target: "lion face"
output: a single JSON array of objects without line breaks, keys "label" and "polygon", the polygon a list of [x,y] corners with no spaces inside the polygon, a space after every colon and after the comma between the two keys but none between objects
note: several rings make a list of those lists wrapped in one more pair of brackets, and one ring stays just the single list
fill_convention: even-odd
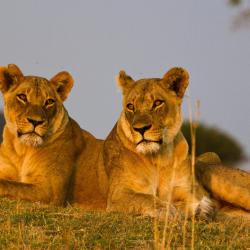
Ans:
[{"label": "lion face", "polygon": [[6,121],[6,125],[10,132],[16,136],[24,145],[37,147],[40,146],[50,139],[50,137],[63,127],[67,119],[65,110],[63,106],[63,102],[66,98],[73,84],[73,80],[69,73],[65,72],[61,72],[51,79],[50,81],[44,78],[35,76],[24,76],[20,70],[16,65],[8,65],[8,67],[0,67],[0,88],[4,97],[4,112]]},{"label": "lion face", "polygon": [[153,154],[159,152],[164,145],[171,143],[179,131],[182,123],[181,106],[182,99],[186,88],[188,85],[188,74],[183,68],[173,68],[165,74],[165,76],[161,79],[156,78],[150,79],[143,79],[135,81],[130,77],[125,74],[125,72],[121,71],[118,77],[118,83],[122,89],[123,93],[123,110],[120,121],[122,129],[127,138],[131,141],[139,153],[148,154]]}]

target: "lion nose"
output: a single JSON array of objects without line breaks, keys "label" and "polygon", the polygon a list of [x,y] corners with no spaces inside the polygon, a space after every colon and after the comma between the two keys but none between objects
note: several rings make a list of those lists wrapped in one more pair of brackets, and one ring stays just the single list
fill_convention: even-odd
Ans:
[{"label": "lion nose", "polygon": [[29,118],[26,119],[35,127],[44,123],[44,120],[36,120]]},{"label": "lion nose", "polygon": [[134,126],[133,129],[138,132],[143,136],[145,132],[151,128],[152,127],[151,123],[150,125],[147,125],[139,127]]}]

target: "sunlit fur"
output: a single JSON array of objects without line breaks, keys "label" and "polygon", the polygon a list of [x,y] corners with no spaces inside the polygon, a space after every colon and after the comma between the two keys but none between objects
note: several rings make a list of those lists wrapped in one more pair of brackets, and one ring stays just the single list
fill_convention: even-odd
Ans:
[{"label": "sunlit fur", "polygon": [[[200,216],[207,216],[212,209],[205,191],[201,187],[197,185],[197,192],[193,194],[191,180],[192,180],[191,169],[191,165],[188,158],[188,147],[186,142],[180,131],[182,123],[181,104],[185,89],[188,83],[188,74],[184,69],[178,68],[174,68],[167,72],[163,78],[148,78],[135,81],[123,72],[120,73],[117,81],[123,92],[123,110],[117,125],[117,134],[124,148],[130,149],[125,151],[127,155],[126,163],[119,162],[127,166],[123,168],[126,173],[126,178],[133,175],[128,172],[139,168],[141,173],[136,175],[136,179],[126,180],[135,193],[139,192],[138,186],[141,181],[140,176],[148,176],[150,185],[142,192],[147,193],[145,190],[149,190],[159,198],[159,203],[168,202],[169,196],[177,207],[183,208],[188,207],[189,215],[199,213]],[[153,173],[149,179],[148,172],[148,167]],[[133,154],[138,154],[138,159],[136,162]],[[174,176],[172,181],[170,176]],[[131,157],[132,161],[127,160]],[[124,179],[119,182],[123,183]],[[132,164],[129,168],[129,164]]]},{"label": "sunlit fur", "polygon": [[[192,192],[192,179],[191,162],[188,153],[188,145],[180,130],[182,121],[181,110],[181,104],[188,81],[188,74],[183,68],[173,68],[166,73],[163,78],[159,79],[152,78],[135,81],[122,70],[116,79],[123,94],[123,109],[117,122],[105,140],[92,141],[85,148],[81,155],[77,165],[73,194],[73,202],[87,209],[103,209],[107,211],[118,211],[159,217],[165,220],[166,208],[170,207],[169,215],[173,218],[179,211],[183,214],[187,212],[189,216],[193,215],[203,218],[209,218],[213,213],[214,204],[211,200],[209,194],[196,181]],[[147,125],[152,125],[144,134],[145,141],[141,142],[142,136],[136,129]],[[158,97],[165,103],[157,102],[162,105],[152,110],[153,104]],[[205,164],[210,164],[211,159],[204,159]]]},{"label": "sunlit fur", "polygon": [[[180,130],[182,121],[181,106],[183,96],[188,83],[188,74],[183,68],[175,68],[167,72],[163,78],[151,78],[135,81],[123,71],[116,77],[123,94],[123,109],[117,123],[103,143],[98,159],[94,161],[92,165],[86,162],[87,156],[83,154],[80,159],[81,163],[76,174],[76,183],[77,187],[74,191],[74,201],[84,207],[95,208],[104,208],[109,211],[121,211],[147,215],[165,217],[167,204],[170,204],[171,210],[170,215],[174,216],[176,210],[188,211],[188,215],[196,214],[199,209],[199,215],[206,217],[212,210],[203,204],[203,198],[207,193],[198,185],[197,192],[193,196],[191,181],[192,179],[190,161],[188,157],[188,145]],[[147,127],[144,132],[140,129]],[[93,147],[99,148],[95,144]]]},{"label": "sunlit fur", "polygon": [[[153,154],[158,152],[165,145],[172,142],[179,131],[181,126],[182,120],[180,103],[181,105],[181,99],[175,98],[174,93],[167,92],[163,82],[159,79],[147,79],[143,80],[139,80],[128,92],[124,97],[123,104],[123,114],[120,123],[123,130],[132,143],[134,143],[136,148],[139,153],[148,154]],[[152,124],[151,128],[145,132],[143,137],[139,132],[134,130],[133,126],[139,124],[139,126],[145,122],[145,118],[147,123]],[[135,110],[134,112],[127,110],[126,105],[129,103],[133,103]],[[156,100],[164,101],[161,107],[153,107]]]},{"label": "sunlit fur", "polygon": [[20,69],[16,65],[12,64],[5,67],[0,67],[0,89],[3,95],[4,103],[4,112],[6,124],[4,128],[3,139],[0,149],[0,196],[4,196],[20,200],[36,201],[58,205],[63,205],[70,200],[69,195],[73,176],[79,155],[90,141],[95,141],[95,138],[85,131],[81,130],[77,123],[69,117],[67,112],[63,106],[63,102],[67,97],[73,85],[73,79],[69,73],[64,71],[59,73],[49,80],[42,77],[34,76],[24,76]]},{"label": "sunlit fur", "polygon": [[28,133],[30,134],[25,134],[20,137],[20,141],[24,144],[28,146],[35,147],[41,146],[43,143],[43,138],[38,135],[34,133]]},{"label": "sunlit fur", "polygon": [[136,150],[140,153],[145,154],[152,154],[158,152],[160,150],[160,146],[159,143],[153,142],[144,142],[140,143],[140,144],[136,146]]},{"label": "sunlit fur", "polygon": [[217,206],[223,214],[227,214],[233,216],[243,216],[246,218],[250,219],[250,173],[246,172],[245,171],[227,166],[223,166],[218,156],[214,153],[209,152],[197,158],[196,171],[197,178],[199,181],[212,195],[215,198]]},{"label": "sunlit fur", "polygon": [[[63,106],[56,91],[50,84],[48,80],[40,77],[26,76],[28,77],[23,78],[21,83],[16,86],[12,90],[7,92],[4,96],[4,112],[6,119],[6,127],[25,145],[37,147],[48,141],[50,139],[50,135],[56,132],[57,130],[62,129],[65,123],[68,119]],[[50,98],[56,101],[53,105],[46,107],[45,102]],[[43,122],[35,127],[29,120],[29,119]],[[24,94],[27,99],[25,103],[17,97],[21,94]]]}]

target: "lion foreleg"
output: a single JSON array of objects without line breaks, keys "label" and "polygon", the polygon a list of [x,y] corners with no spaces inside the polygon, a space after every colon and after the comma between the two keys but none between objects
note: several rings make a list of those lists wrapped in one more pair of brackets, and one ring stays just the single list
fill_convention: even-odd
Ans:
[{"label": "lion foreleg", "polygon": [[169,217],[173,217],[176,215],[176,211],[175,207],[171,204],[167,204],[167,203],[162,201],[158,198],[152,195],[148,194],[139,193],[131,191],[125,191],[123,192],[117,192],[111,196],[108,200],[107,209],[109,211],[118,211],[131,213],[147,215],[153,217],[159,217],[162,219],[168,214]]},{"label": "lion foreleg", "polygon": [[19,200],[38,201],[46,203],[50,203],[51,199],[48,191],[46,191],[43,188],[33,184],[19,182],[7,180],[0,180],[0,196],[5,197],[11,198]]}]

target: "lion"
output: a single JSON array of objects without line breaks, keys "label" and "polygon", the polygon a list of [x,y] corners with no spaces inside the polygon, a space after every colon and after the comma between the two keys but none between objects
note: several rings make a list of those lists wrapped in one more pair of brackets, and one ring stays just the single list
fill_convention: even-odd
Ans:
[{"label": "lion", "polygon": [[119,211],[161,217],[168,213],[169,216],[175,216],[177,211],[181,210],[188,214],[206,218],[213,210],[212,203],[206,191],[196,182],[192,172],[191,162],[188,152],[188,145],[181,131],[182,120],[181,107],[184,94],[189,82],[189,74],[185,69],[176,67],[171,69],[161,78],[149,78],[135,81],[122,70],[117,78],[117,82],[123,93],[123,109],[119,119],[106,139],[92,146],[98,151],[92,150],[95,154],[94,158],[82,153],[77,166],[73,196],[73,200],[77,204],[90,209],[104,209],[108,211]]},{"label": "lion", "polygon": [[59,73],[49,80],[42,77],[34,76],[24,76],[20,69],[15,64],[11,64],[6,67],[0,67],[0,89],[3,95],[4,103],[4,113],[6,121],[3,134],[3,141],[0,148],[0,196],[21,200],[34,201],[56,205],[65,205],[68,199],[68,195],[77,160],[86,147],[95,139],[91,134],[81,129],[77,123],[70,117],[63,105],[73,85],[73,78],[68,72],[64,71]]},{"label": "lion", "polygon": [[217,154],[209,152],[196,158],[196,162],[193,171],[188,149],[188,144],[181,131],[182,119],[181,106],[185,92],[189,82],[189,74],[185,69],[176,67],[171,69],[161,78],[148,78],[135,81],[122,70],[117,77],[117,82],[123,93],[123,109],[119,118],[113,129],[105,140],[98,140],[90,142],[88,149],[83,152],[78,160],[73,191],[73,203],[88,209],[99,209],[109,211],[117,211],[147,215],[165,218],[166,214],[171,217],[175,216],[181,211],[190,216],[194,215],[200,218],[211,219],[217,214],[235,215],[250,218],[250,173],[223,166]]}]

